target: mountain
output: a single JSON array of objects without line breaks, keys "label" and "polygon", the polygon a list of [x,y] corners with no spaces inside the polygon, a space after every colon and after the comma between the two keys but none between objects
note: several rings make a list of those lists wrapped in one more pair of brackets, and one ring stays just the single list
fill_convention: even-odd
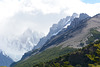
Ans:
[{"label": "mountain", "polygon": [[0,51],[0,66],[5,66],[9,67],[11,63],[15,62],[9,57],[2,53],[2,51]]},{"label": "mountain", "polygon": [[[78,18],[79,17],[78,14],[74,13],[73,14],[72,16],[67,16],[67,17],[60,20],[57,24],[53,24],[51,28],[50,27],[50,31],[47,36],[44,37],[40,39],[40,40],[37,45],[33,48],[33,51],[28,52],[24,54],[22,58],[24,58],[24,59],[30,56],[31,56],[32,53],[37,50],[38,49],[39,49],[44,45],[46,41],[50,39],[51,37],[55,36],[62,30],[66,28],[68,27],[66,26],[69,26],[74,19],[74,18]],[[38,52],[39,51],[37,51],[37,52]],[[35,50],[35,49],[36,49],[36,50]]]},{"label": "mountain", "polygon": [[[86,25],[84,25],[88,22],[86,21],[89,20],[90,16],[86,15],[88,14],[81,13],[83,14],[80,14],[79,18],[74,18],[74,19],[71,23],[66,29],[62,29],[56,36],[50,37],[52,38],[48,40],[43,46],[40,50],[41,51],[42,51],[49,47],[54,45],[63,44],[63,47],[70,46],[76,48],[80,48],[81,47],[80,44],[83,43],[85,42],[83,42],[86,36],[87,34],[88,36],[89,30],[86,29],[87,31],[82,30],[86,28]],[[92,26],[90,29],[93,28]]]},{"label": "mountain", "polygon": [[3,37],[4,36],[0,37],[0,45],[1,43],[0,48],[4,53],[15,61],[19,61],[21,58],[23,54],[24,56],[24,52],[25,53],[32,50],[35,45],[39,42],[40,38],[42,38],[44,35],[41,33],[35,32],[37,31],[32,31],[31,29],[27,29],[23,34],[17,36]]},{"label": "mountain", "polygon": [[37,46],[33,48],[36,49],[37,49],[42,47],[46,42],[48,40],[53,36],[57,35],[62,29],[67,28],[67,26],[69,26],[74,19],[75,18],[79,17],[77,16],[79,15],[75,13],[74,12],[72,16],[68,16],[65,18],[61,19],[58,23],[59,24],[53,24],[51,28],[50,29],[49,33],[47,34],[48,35],[40,39],[39,43],[36,45]]},{"label": "mountain", "polygon": [[[61,56],[68,53],[69,52],[73,52],[74,49],[79,49],[77,48],[81,49],[83,47],[88,46],[86,45],[99,39],[100,39],[100,14],[94,15],[96,16],[91,17],[84,13],[82,13],[79,15],[80,16],[73,19],[73,20],[67,28],[63,28],[59,33],[54,36],[53,36],[48,40],[46,42],[38,51],[30,55],[29,57],[22,60],[16,63],[15,65],[11,66],[12,67],[35,67],[33,66],[39,63],[41,63],[41,64],[46,62],[50,62],[48,61],[58,57],[59,56]],[[85,60],[80,61],[83,58],[87,57],[86,58],[86,62],[87,60],[88,62],[89,58],[87,59],[88,56],[84,56],[82,53],[81,56],[79,55],[81,54],[78,54],[78,56],[80,59],[77,59],[81,62],[83,62],[81,63],[85,62]],[[74,58],[73,55],[72,56],[70,61],[75,63],[75,61],[78,60]],[[90,46],[89,50],[92,49]],[[74,64],[72,63],[71,65],[73,66]],[[76,52],[72,53],[74,54]],[[80,57],[82,56],[82,58],[80,58]],[[75,59],[74,61],[72,60]],[[91,64],[90,61],[89,63]],[[89,56],[91,56],[90,54]],[[73,59],[71,59],[72,57]],[[84,51],[83,52],[84,54]],[[76,58],[76,55],[75,56]],[[63,59],[62,60],[63,62]]]}]

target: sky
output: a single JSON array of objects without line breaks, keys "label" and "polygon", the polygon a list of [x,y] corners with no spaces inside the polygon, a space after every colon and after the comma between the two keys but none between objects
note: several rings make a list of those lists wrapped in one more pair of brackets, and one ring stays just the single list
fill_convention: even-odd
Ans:
[{"label": "sky", "polygon": [[29,28],[33,30],[34,31],[41,32],[45,34],[45,35],[49,32],[49,28],[53,25],[51,24],[57,23],[60,19],[64,18],[69,15],[72,15],[74,13],[86,13],[90,15],[91,16],[92,16],[100,12],[100,0],[0,0],[0,35],[4,36],[15,35],[19,35],[23,33],[23,32]]},{"label": "sky", "polygon": [[100,3],[100,0],[82,0],[83,2],[92,4],[99,3]]}]

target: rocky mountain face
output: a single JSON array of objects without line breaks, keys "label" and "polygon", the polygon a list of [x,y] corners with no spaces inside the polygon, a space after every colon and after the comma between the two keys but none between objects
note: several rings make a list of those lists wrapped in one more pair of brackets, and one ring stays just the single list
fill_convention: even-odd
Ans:
[{"label": "rocky mountain face", "polygon": [[[41,38],[39,42],[35,48],[36,49],[42,47],[46,42],[48,40],[53,36],[57,35],[61,30],[68,27],[74,19],[75,18],[79,17],[77,16],[79,15],[75,13],[74,12],[72,16],[68,16],[65,18],[61,19],[58,23],[59,24],[53,24],[52,27],[51,27],[49,32],[47,36],[42,38]],[[81,19],[80,18],[80,20],[81,20]]]},{"label": "rocky mountain face", "polygon": [[9,57],[3,54],[1,50],[0,52],[0,66],[5,66],[9,67],[12,62],[13,64],[13,60]]},{"label": "rocky mountain face", "polygon": [[[58,34],[58,35],[51,37],[52,38],[48,40],[43,46],[40,50],[41,51],[49,47],[54,45],[63,44],[63,48],[65,46],[70,46],[76,48],[80,47],[79,48],[82,46],[79,46],[81,42],[82,44],[84,40],[83,40],[86,36],[87,34],[88,36],[89,31],[88,29],[88,33],[87,31],[85,35],[85,33],[86,32],[82,30],[85,28],[86,28],[87,25],[86,24],[87,22],[90,18],[91,17],[86,14],[82,13],[83,14],[80,14],[79,18],[74,18],[74,19],[71,23],[66,29],[62,29]],[[82,33],[83,31],[84,33]]]}]

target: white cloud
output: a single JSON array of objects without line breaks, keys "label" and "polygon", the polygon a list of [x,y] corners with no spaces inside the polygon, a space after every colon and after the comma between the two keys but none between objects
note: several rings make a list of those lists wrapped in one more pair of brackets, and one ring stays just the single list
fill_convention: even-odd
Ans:
[{"label": "white cloud", "polygon": [[[68,15],[69,14],[72,14],[74,12],[79,12],[77,13],[83,12],[90,13],[92,16],[95,12],[95,14],[99,12],[100,10],[100,9],[97,8],[100,7],[100,4],[99,3],[93,4],[88,4],[81,2],[83,1],[77,0],[1,0],[0,3],[0,19],[1,19],[15,15],[16,13],[21,11],[24,12],[31,12],[29,13],[33,12],[37,10],[43,12],[44,14],[53,13],[58,13],[59,14],[63,9],[65,13],[66,11]],[[94,12],[91,12],[91,10],[93,10],[94,8]]]},{"label": "white cloud", "polygon": [[[94,15],[100,12],[99,6],[100,8],[100,3],[92,4],[88,4],[81,2],[83,1],[77,0],[1,0],[0,3],[0,30],[1,32],[6,31],[6,28],[4,27],[7,27],[7,30],[11,28],[16,25],[16,29],[20,29],[19,28],[21,29],[18,31],[22,30],[20,31],[24,30],[20,28],[25,28],[24,29],[33,25],[38,32],[40,27],[40,30],[41,28],[43,32],[47,34],[46,32],[48,32],[49,28],[53,23],[57,23],[57,22],[59,19],[65,17],[65,15],[70,15],[74,12],[79,13],[88,13],[88,14],[93,16]],[[55,15],[55,16],[50,17],[49,18],[50,14],[53,15]],[[46,24],[47,25],[43,27],[43,25],[42,27],[44,21],[45,24],[44,25]],[[26,16],[27,13],[28,17],[23,17]],[[41,16],[39,15],[40,13],[41,15]],[[56,19],[55,17],[56,16],[57,18]],[[53,21],[51,21],[52,19],[53,19]],[[48,28],[45,27],[49,26],[48,27]],[[33,21],[32,19],[33,16]],[[39,27],[37,26],[40,25]],[[60,14],[61,16],[60,18]],[[46,17],[47,15],[48,17]],[[9,32],[8,30],[7,32]],[[47,19],[49,20],[46,20]],[[50,21],[52,22],[49,22]],[[24,23],[26,24],[23,24]],[[1,31],[2,30],[4,31]],[[13,33],[13,30],[12,31]]]},{"label": "white cloud", "polygon": [[17,0],[8,0],[10,1],[6,0],[4,0],[0,2],[0,19],[4,19],[13,15],[19,10],[19,5],[18,7],[19,3]]}]

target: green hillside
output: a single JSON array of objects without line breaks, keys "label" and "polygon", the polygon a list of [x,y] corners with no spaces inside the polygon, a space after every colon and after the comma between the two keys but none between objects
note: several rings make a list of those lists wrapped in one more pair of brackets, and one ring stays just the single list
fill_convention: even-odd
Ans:
[{"label": "green hillside", "polygon": [[100,40],[99,40],[95,42],[90,44],[87,46],[74,52],[61,56],[60,57],[53,60],[51,60],[48,62],[44,63],[40,63],[36,65],[32,66],[35,67],[100,67]]},{"label": "green hillside", "polygon": [[44,62],[48,62],[50,60],[60,56],[66,54],[70,52],[72,52],[76,50],[75,48],[68,48],[70,47],[61,48],[61,46],[56,47],[50,48],[42,52],[30,57],[31,58],[27,59],[21,61],[16,64],[14,64],[16,65],[11,67],[33,67],[33,65]]},{"label": "green hillside", "polygon": [[96,39],[100,39],[100,32],[95,29],[91,28],[93,29],[91,29],[89,34],[92,34],[92,36],[88,38],[87,44],[88,42],[88,44],[95,41]]}]

